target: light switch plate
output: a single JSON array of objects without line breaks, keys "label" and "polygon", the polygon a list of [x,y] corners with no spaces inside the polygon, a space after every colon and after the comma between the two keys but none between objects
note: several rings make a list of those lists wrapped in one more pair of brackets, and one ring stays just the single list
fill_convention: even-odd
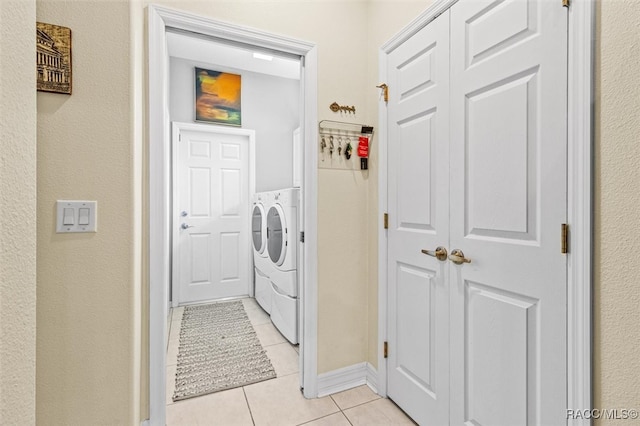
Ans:
[{"label": "light switch plate", "polygon": [[[57,210],[56,233],[89,233],[97,231],[97,201],[60,200],[57,200]],[[79,225],[79,213],[81,208],[84,209],[89,209],[89,223],[86,225]],[[64,217],[65,209],[73,209],[73,225],[64,225]]]}]

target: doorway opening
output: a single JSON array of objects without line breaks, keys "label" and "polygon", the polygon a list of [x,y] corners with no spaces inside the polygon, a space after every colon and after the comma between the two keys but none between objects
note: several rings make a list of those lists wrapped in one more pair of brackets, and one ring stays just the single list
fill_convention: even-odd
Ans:
[{"label": "doorway opening", "polygon": [[[302,169],[302,157],[294,155],[302,110],[300,92],[301,59],[299,55],[284,55],[279,52],[267,51],[249,45],[224,41],[169,28],[167,35],[169,63],[169,119],[172,124],[172,185],[173,225],[171,306],[175,308],[190,303],[200,303],[232,297],[253,296],[253,266],[254,258],[251,246],[251,212],[255,196],[267,192],[300,186],[300,179],[295,172]],[[298,233],[297,227],[289,229],[290,234]],[[258,269],[264,274],[270,265]]]},{"label": "doorway opening", "polygon": [[[317,209],[317,152],[307,147],[315,147],[315,132],[317,96],[317,50],[313,44],[219,22],[167,8],[151,5],[148,9],[149,47],[148,129],[149,145],[149,262],[150,297],[149,302],[149,403],[150,414],[149,425],[165,425],[166,374],[167,320],[171,303],[179,304],[178,300],[170,301],[172,249],[174,227],[182,225],[175,220],[175,203],[172,185],[172,172],[171,127],[176,114],[171,115],[172,91],[170,82],[172,66],[169,48],[171,38],[177,36],[186,37],[187,44],[196,45],[204,40],[213,40],[231,49],[249,49],[259,54],[299,60],[299,100],[296,106],[299,110],[300,158],[300,204],[299,231],[305,232],[305,243],[299,245],[298,259],[299,293],[299,324],[300,385],[306,397],[317,397],[316,337],[317,321],[316,307]],[[278,189],[279,185],[269,186],[256,181],[255,191]],[[277,171],[266,175],[278,176]],[[259,166],[255,174],[260,175]]]}]

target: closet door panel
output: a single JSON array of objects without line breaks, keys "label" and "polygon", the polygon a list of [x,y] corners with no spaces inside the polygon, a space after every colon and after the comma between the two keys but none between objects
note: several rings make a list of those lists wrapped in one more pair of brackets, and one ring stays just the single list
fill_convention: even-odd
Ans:
[{"label": "closet door panel", "polygon": [[389,117],[388,134],[389,147],[388,166],[389,201],[388,292],[388,396],[392,399],[417,422],[424,425],[440,425],[448,423],[449,409],[449,353],[448,332],[449,314],[448,263],[425,254],[421,250],[435,251],[438,246],[447,246],[449,229],[449,201],[448,152],[449,117],[448,108],[449,86],[449,16],[447,11],[389,55],[388,68],[390,95],[388,106]]},{"label": "closet door panel", "polygon": [[461,250],[471,263],[451,264],[451,424],[513,425],[566,423],[566,256],[560,251],[560,229],[566,218],[567,9],[558,2],[545,0],[462,1],[451,7],[451,185],[450,248]]}]

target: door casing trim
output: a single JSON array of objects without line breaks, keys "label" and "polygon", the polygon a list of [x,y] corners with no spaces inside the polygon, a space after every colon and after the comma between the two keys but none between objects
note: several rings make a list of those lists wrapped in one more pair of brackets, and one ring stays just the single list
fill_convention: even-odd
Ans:
[{"label": "door casing trim", "polygon": [[315,125],[317,118],[317,46],[313,43],[277,35],[259,30],[218,21],[178,10],[151,4],[147,8],[148,50],[147,124],[148,152],[146,163],[148,167],[149,250],[148,254],[149,282],[149,425],[155,426],[165,425],[165,388],[166,338],[168,298],[166,290],[170,279],[170,228],[171,218],[170,185],[170,151],[171,137],[168,102],[169,65],[166,38],[167,28],[179,29],[220,39],[299,56],[302,64],[301,85],[301,101],[304,119],[301,123],[304,165],[302,187],[303,197],[301,201],[304,211],[300,230],[305,232],[305,243],[301,245],[301,257],[303,265],[303,281],[300,294],[300,309],[301,313],[300,354],[303,364],[301,380],[304,384],[304,395],[309,398],[317,397],[317,167],[317,151],[308,147],[318,146]]},{"label": "door casing trim", "polygon": [[[593,187],[592,183],[594,75],[595,0],[573,1],[568,12],[569,25],[568,46],[568,114],[568,201],[567,218],[570,230],[568,261],[567,360],[567,408],[585,410],[592,409],[592,288],[593,284],[592,261]],[[387,231],[380,225],[378,237],[378,391],[381,396],[387,396],[387,365],[381,349],[387,338]],[[380,81],[385,82],[387,78],[387,55],[460,0],[438,0],[430,7],[380,48],[379,57],[379,71]],[[387,211],[388,202],[387,167],[386,161],[388,152],[387,127],[387,110],[384,102],[379,102],[380,151],[378,188],[379,194],[378,208],[380,217]],[[590,419],[568,419],[569,424],[584,426],[591,424]],[[559,8],[562,1],[557,0]]]}]

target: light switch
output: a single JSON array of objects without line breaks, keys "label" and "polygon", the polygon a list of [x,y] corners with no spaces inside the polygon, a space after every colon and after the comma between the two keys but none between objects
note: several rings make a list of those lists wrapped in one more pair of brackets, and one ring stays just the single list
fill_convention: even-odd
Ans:
[{"label": "light switch", "polygon": [[63,200],[58,200],[56,209],[57,213],[56,228],[56,233],[93,233],[97,231],[97,201],[91,201]]},{"label": "light switch", "polygon": [[90,209],[88,208],[79,208],[79,213],[78,224],[81,225],[89,225],[90,220],[89,217],[90,213]]},{"label": "light switch", "polygon": [[74,209],[72,208],[64,208],[63,219],[63,225],[74,225]]}]

